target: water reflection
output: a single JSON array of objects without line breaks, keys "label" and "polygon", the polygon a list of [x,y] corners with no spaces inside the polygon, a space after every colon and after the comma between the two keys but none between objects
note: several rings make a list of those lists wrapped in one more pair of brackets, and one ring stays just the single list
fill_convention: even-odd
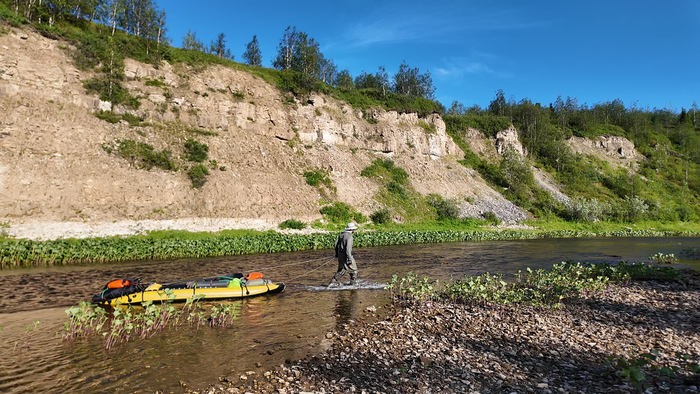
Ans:
[{"label": "water reflection", "polygon": [[336,319],[335,323],[336,329],[347,323],[356,315],[356,308],[358,301],[358,290],[339,291],[334,292],[336,294],[336,302],[334,310],[334,314]]}]

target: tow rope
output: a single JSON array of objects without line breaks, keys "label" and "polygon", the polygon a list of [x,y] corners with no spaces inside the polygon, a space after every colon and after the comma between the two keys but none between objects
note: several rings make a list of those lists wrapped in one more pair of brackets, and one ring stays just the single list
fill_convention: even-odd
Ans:
[{"label": "tow rope", "polygon": [[[313,259],[295,263],[291,263],[282,265],[263,268],[259,268],[253,271],[263,271],[280,268],[290,266],[308,263],[323,260],[328,259],[327,257],[322,257],[324,258]],[[335,257],[331,258],[330,259],[335,259],[333,258]]]}]

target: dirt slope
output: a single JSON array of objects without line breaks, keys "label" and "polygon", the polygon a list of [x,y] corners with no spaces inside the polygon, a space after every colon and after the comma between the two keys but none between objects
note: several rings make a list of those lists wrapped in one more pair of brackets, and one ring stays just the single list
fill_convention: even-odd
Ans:
[{"label": "dirt slope", "polygon": [[[256,75],[219,66],[196,70],[183,65],[162,64],[157,68],[127,59],[125,87],[142,103],[137,110],[114,107],[85,92],[82,83],[93,76],[76,69],[70,57],[71,45],[24,30],[7,28],[10,32],[0,36],[0,230],[12,236],[42,239],[130,234],[144,230],[176,229],[216,231],[227,228],[271,229],[290,217],[308,222],[321,218],[319,208],[327,201],[344,201],[367,215],[383,207],[375,199],[379,184],[359,174],[377,158],[390,158],[409,173],[412,186],[423,195],[433,193],[463,201],[462,210],[468,216],[478,217],[490,211],[508,223],[527,219],[527,214],[490,188],[476,172],[457,163],[463,154],[446,133],[444,121],[436,114],[421,119],[414,114],[401,114],[375,109],[364,113],[332,98],[319,95],[292,101]],[[181,167],[179,171],[139,169],[102,147],[118,140],[132,140],[150,144],[157,150],[170,149]],[[190,165],[183,158],[184,142],[188,137],[208,145],[211,172],[204,187],[195,190],[185,171]],[[99,109],[131,113],[145,119],[146,125],[132,126],[124,121],[113,125],[94,116]],[[337,193],[328,193],[306,184],[303,171],[327,169]],[[497,155],[491,142],[471,130],[472,147],[479,153]],[[519,144],[514,128],[503,133],[505,143]],[[203,130],[217,135],[204,135],[190,130]]]},{"label": "dirt slope", "polygon": [[[11,236],[45,238],[133,233],[136,223],[150,223],[141,228],[209,228],[233,228],[238,227],[271,228],[288,218],[310,221],[320,218],[319,209],[324,198],[318,189],[307,185],[302,174],[306,170],[327,169],[337,191],[324,199],[346,202],[367,215],[381,207],[374,198],[379,186],[359,173],[376,158],[391,158],[409,173],[412,186],[422,194],[437,193],[447,198],[472,197],[472,213],[481,214],[479,204],[508,220],[507,213],[520,211],[485,184],[478,174],[456,163],[462,153],[445,133],[445,125],[437,114],[420,119],[415,115],[374,110],[366,114],[330,97],[313,96],[306,102],[289,103],[277,89],[254,75],[218,66],[200,71],[164,64],[159,69],[127,59],[126,86],[143,103],[136,112],[150,125],[133,127],[124,122],[111,124],[93,115],[100,109],[110,109],[110,105],[85,92],[81,82],[91,77],[74,68],[65,42],[51,40],[29,31],[15,30],[0,36],[0,219]],[[185,171],[146,170],[134,168],[127,160],[106,152],[102,145],[128,139],[149,143],[157,150],[170,149],[178,158],[188,137],[209,145],[209,158],[217,161],[204,187],[194,190]],[[218,133],[209,136],[186,131],[194,128]],[[146,81],[163,81],[163,86],[146,86]],[[126,109],[117,107],[112,109],[120,114]]]}]

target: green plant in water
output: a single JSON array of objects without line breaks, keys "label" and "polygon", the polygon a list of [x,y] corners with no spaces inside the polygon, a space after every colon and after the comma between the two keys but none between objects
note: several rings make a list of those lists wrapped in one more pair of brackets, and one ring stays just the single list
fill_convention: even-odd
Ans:
[{"label": "green plant in water", "polygon": [[80,302],[78,306],[73,306],[65,311],[69,318],[68,322],[64,323],[64,330],[63,339],[73,340],[79,337],[90,337],[101,331],[107,319],[106,310],[98,306],[94,306],[88,302]]},{"label": "green plant in water", "polygon": [[681,255],[690,258],[696,259],[700,258],[700,249],[695,247],[691,247],[684,249],[681,251]]},{"label": "green plant in water", "polygon": [[[25,348],[30,347],[31,333],[40,325],[40,321],[35,321],[32,325],[25,327],[25,331],[22,338],[14,343],[13,351],[17,351],[21,352]],[[19,344],[19,349],[16,348]]]},{"label": "green plant in water", "polygon": [[65,325],[64,340],[71,340],[99,335],[104,336],[104,348],[109,349],[119,344],[127,342],[134,338],[147,338],[170,327],[175,327],[185,324],[194,325],[198,328],[205,325],[222,328],[230,327],[237,316],[237,303],[212,306],[208,313],[198,301],[204,299],[204,295],[198,295],[188,299],[182,308],[175,308],[169,300],[175,298],[172,290],[166,289],[160,292],[168,299],[157,304],[151,301],[141,303],[140,308],[136,308],[132,305],[116,305],[110,318],[104,309],[86,302],[81,302],[78,306],[69,308],[66,312],[70,319]]},{"label": "green plant in water", "polygon": [[211,327],[222,328],[227,328],[232,326],[233,322],[237,317],[238,315],[237,311],[240,304],[239,301],[231,304],[221,304],[217,307],[218,306],[212,306],[209,319],[209,324]]},{"label": "green plant in water", "polygon": [[649,256],[649,260],[653,263],[660,264],[674,264],[678,262],[678,260],[675,256],[674,254],[665,254],[660,252]]},{"label": "green plant in water", "polygon": [[411,272],[409,272],[405,277],[400,278],[396,275],[392,275],[392,280],[386,287],[390,292],[391,298],[396,301],[416,301],[420,302],[436,298],[435,289],[439,281],[435,280],[432,280],[426,277],[420,278]]}]

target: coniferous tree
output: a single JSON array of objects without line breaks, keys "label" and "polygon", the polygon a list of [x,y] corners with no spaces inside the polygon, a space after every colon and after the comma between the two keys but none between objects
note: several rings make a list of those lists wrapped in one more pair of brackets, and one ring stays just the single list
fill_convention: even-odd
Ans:
[{"label": "coniferous tree", "polygon": [[220,58],[233,60],[233,56],[230,51],[230,49],[226,48],[226,42],[224,33],[220,33],[215,40],[212,41],[210,45],[210,53],[214,54]]},{"label": "coniferous tree", "polygon": [[261,52],[258,41],[256,35],[254,35],[252,41],[246,45],[246,50],[243,54],[243,58],[245,62],[249,65],[256,67],[262,67],[262,57]]}]

